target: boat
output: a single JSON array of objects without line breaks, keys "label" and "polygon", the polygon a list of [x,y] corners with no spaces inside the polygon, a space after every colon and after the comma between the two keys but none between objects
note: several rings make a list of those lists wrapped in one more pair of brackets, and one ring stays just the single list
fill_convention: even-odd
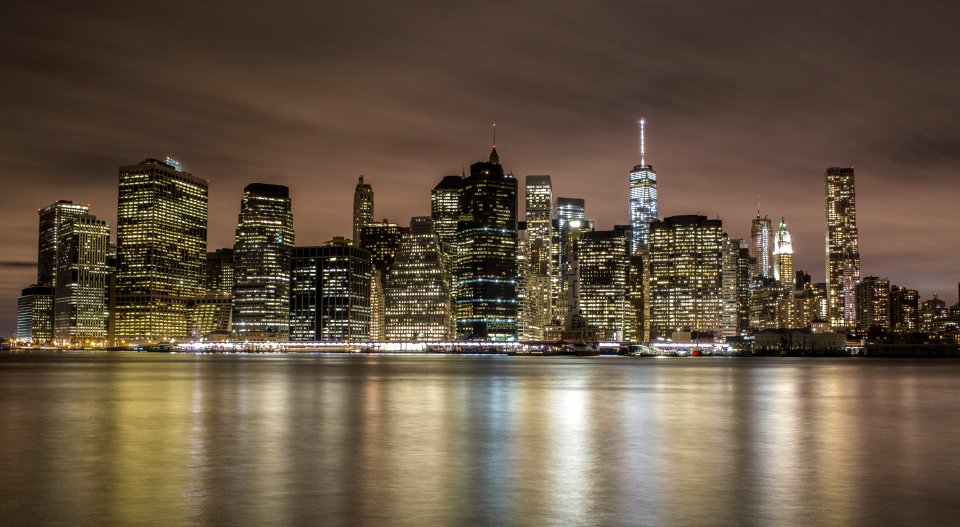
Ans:
[{"label": "boat", "polygon": [[569,346],[574,355],[579,356],[598,356],[600,353],[599,349],[595,346],[590,344],[582,343],[576,343]]}]

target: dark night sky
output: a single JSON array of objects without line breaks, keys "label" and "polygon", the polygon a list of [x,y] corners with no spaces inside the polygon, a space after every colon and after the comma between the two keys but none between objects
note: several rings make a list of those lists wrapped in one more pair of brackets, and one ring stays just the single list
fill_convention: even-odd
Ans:
[{"label": "dark night sky", "polygon": [[177,156],[188,171],[210,180],[209,248],[230,246],[243,186],[253,181],[290,185],[298,244],[320,244],[335,235],[350,235],[353,186],[362,173],[376,192],[376,217],[407,224],[410,216],[429,213],[429,190],[440,178],[488,155],[491,120],[498,123],[498,147],[503,165],[517,176],[551,173],[557,195],[586,198],[588,213],[602,229],[627,220],[627,171],[638,161],[636,118],[648,116],[648,158],[658,170],[661,216],[693,212],[720,217],[731,236],[746,237],[758,204],[771,217],[785,216],[794,233],[797,266],[822,281],[824,248],[823,169],[831,165],[856,167],[862,270],[956,303],[960,266],[960,223],[955,205],[960,189],[960,40],[954,34],[960,6],[946,2],[755,2],[631,1],[457,2],[229,2],[5,2],[0,19],[0,147],[2,254],[0,258],[0,335],[13,332],[18,290],[36,279],[37,209],[62,198],[91,204],[93,213],[115,225],[117,167],[150,157]]}]

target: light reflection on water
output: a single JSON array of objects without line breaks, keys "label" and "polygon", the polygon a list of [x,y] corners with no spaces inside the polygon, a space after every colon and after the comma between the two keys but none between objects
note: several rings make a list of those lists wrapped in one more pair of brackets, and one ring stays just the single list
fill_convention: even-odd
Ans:
[{"label": "light reflection on water", "polygon": [[960,506],[960,362],[779,359],[679,359],[675,360],[420,356],[207,356],[138,354],[0,355],[0,516],[5,524],[432,525],[436,524],[621,525],[717,524],[730,525],[946,524],[957,521]]}]

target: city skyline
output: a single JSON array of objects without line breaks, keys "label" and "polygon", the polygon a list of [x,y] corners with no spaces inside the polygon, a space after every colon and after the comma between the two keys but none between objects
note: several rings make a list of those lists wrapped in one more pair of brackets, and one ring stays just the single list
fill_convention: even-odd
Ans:
[{"label": "city skyline", "polygon": [[[795,266],[823,282],[823,171],[830,166],[854,166],[857,173],[857,211],[863,276],[879,276],[954,304],[960,228],[950,215],[960,161],[960,132],[953,121],[959,79],[942,67],[956,48],[946,30],[922,24],[932,18],[949,19],[957,7],[938,10],[897,8],[881,13],[818,6],[808,11],[763,5],[748,23],[708,7],[643,5],[650,31],[616,37],[629,19],[599,10],[583,20],[562,4],[524,39],[523,7],[510,9],[510,16],[446,6],[442,17],[424,17],[421,10],[328,12],[322,24],[343,25],[327,37],[281,38],[268,26],[251,36],[235,29],[206,32],[215,14],[198,7],[165,10],[171,29],[184,37],[159,45],[133,40],[135,7],[93,13],[65,4],[61,17],[45,17],[43,7],[18,6],[1,26],[11,82],[0,89],[8,103],[0,110],[10,129],[0,139],[4,181],[24,182],[0,198],[4,210],[0,332],[10,334],[18,295],[36,274],[36,210],[63,198],[87,205],[112,227],[116,222],[116,167],[151,157],[177,156],[188,171],[210,182],[209,250],[231,246],[243,187],[255,181],[290,186],[299,245],[316,245],[351,232],[351,193],[361,173],[379,194],[376,217],[401,224],[430,212],[429,190],[443,177],[485,157],[491,121],[498,120],[499,149],[505,169],[521,180],[528,174],[550,174],[556,196],[582,197],[599,230],[628,222],[625,173],[639,161],[636,119],[648,116],[650,161],[658,170],[659,217],[698,213],[721,220],[730,237],[746,238],[757,205],[772,218],[786,217],[793,239]],[[234,49],[205,45],[219,37],[225,45],[263,47],[268,57],[291,56],[271,66],[256,52],[240,60]],[[468,20],[477,20],[492,33],[483,46],[468,43],[475,30]],[[232,14],[241,29],[256,16],[241,6]],[[585,30],[563,43],[551,38],[553,31],[570,34],[582,22]],[[454,40],[449,26],[463,32],[451,48],[440,51],[437,42]],[[426,37],[399,31],[405,20],[423,30]],[[736,40],[725,37],[754,26],[767,28]],[[387,87],[368,72],[386,67]],[[373,36],[357,49],[345,44],[358,36]],[[871,22],[852,34],[846,31],[864,16]],[[71,90],[62,89],[63,73],[70,72]],[[606,57],[600,68],[590,64],[597,56]],[[317,14],[293,10],[289,17]],[[591,43],[601,31],[610,38]],[[887,42],[894,31],[905,38]]]}]

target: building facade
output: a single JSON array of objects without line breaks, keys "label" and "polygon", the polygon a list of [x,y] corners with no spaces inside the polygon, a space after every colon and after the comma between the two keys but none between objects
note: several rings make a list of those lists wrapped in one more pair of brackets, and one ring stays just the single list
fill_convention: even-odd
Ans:
[{"label": "building facade", "polygon": [[891,330],[898,333],[913,333],[919,331],[919,315],[920,307],[918,290],[892,285],[890,291],[890,308]]},{"label": "building facade", "polygon": [[117,267],[115,311],[115,338],[119,343],[146,342],[187,338],[190,331],[190,303],[204,292],[208,204],[208,182],[186,172],[173,160],[148,159],[139,164],[121,167],[118,198],[117,241]]},{"label": "building facade", "polygon": [[360,229],[365,225],[372,222],[374,217],[374,193],[371,185],[364,182],[363,176],[360,176],[358,184],[355,188],[353,208],[353,243],[359,247],[360,240]]},{"label": "building facade", "polygon": [[856,283],[860,278],[860,260],[856,217],[854,172],[853,168],[844,168],[832,167],[827,169],[825,176],[826,244],[826,277],[829,320],[834,327],[853,327],[856,321],[855,294]]},{"label": "building facade", "polygon": [[368,253],[342,238],[336,238],[320,247],[296,247],[293,251],[291,262],[290,341],[305,341],[364,342],[370,340],[370,315],[369,296],[372,267]]},{"label": "building facade", "polygon": [[291,201],[288,188],[280,185],[253,183],[245,187],[240,207],[233,254],[234,267],[232,331],[236,339],[259,342],[270,341],[282,342],[289,340],[290,258],[295,242]]},{"label": "building facade", "polygon": [[773,278],[773,242],[774,234],[772,230],[772,222],[767,216],[761,217],[759,210],[756,217],[752,222],[751,227],[751,248],[756,261],[754,274],[758,277],[762,277]]},{"label": "building facade", "polygon": [[857,327],[863,331],[878,330],[886,332],[891,329],[890,304],[890,283],[888,279],[869,276],[859,281],[856,286]]},{"label": "building facade", "polygon": [[18,299],[17,322],[17,338],[34,346],[49,344],[53,338],[53,305],[54,299],[53,288],[48,286],[41,286],[34,284],[22,290],[21,295]]},{"label": "building facade", "polygon": [[108,223],[88,214],[74,217],[60,228],[58,244],[56,285],[54,289],[54,339],[59,345],[82,346],[97,346],[106,344],[108,325],[108,292],[111,270],[107,263],[110,241],[110,229]]},{"label": "building facade", "polygon": [[636,327],[634,306],[630,301],[629,290],[631,270],[631,255],[633,239],[631,226],[616,226],[610,231],[592,231],[581,233],[578,243],[577,256],[579,271],[579,300],[580,312],[589,326],[596,327],[605,340],[623,341],[632,332],[631,328]]},{"label": "building facade", "polygon": [[773,278],[780,283],[791,288],[791,290],[795,289],[794,255],[792,244],[792,237],[783,217],[782,217],[774,237],[773,250]]}]

